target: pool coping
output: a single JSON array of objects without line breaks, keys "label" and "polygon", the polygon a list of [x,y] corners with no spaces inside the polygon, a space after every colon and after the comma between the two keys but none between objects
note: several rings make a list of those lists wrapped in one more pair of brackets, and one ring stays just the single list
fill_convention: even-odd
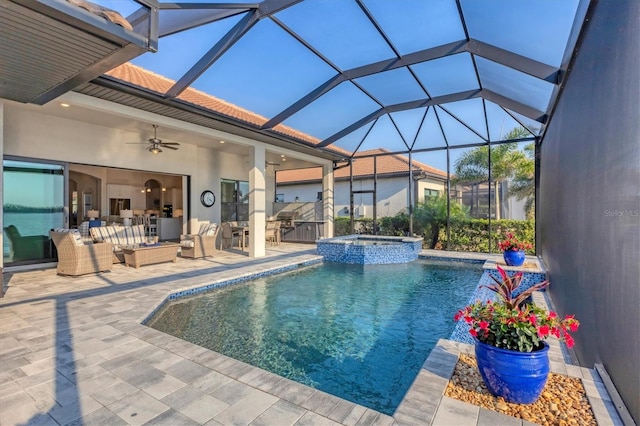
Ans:
[{"label": "pool coping", "polygon": [[169,291],[168,295],[162,299],[156,307],[139,321],[141,325],[147,325],[148,321],[162,309],[168,302],[182,298],[196,295],[233,285],[256,279],[291,271],[310,266],[317,265],[323,263],[322,256],[318,258],[296,262],[282,266],[277,266],[265,269],[259,272],[252,272],[239,275],[232,278],[222,278],[214,281],[208,284],[196,284]]}]

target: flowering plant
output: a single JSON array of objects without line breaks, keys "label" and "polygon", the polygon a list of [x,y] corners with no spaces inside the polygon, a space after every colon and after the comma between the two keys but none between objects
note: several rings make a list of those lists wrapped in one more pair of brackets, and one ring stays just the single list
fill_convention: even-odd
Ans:
[{"label": "flowering plant", "polygon": [[570,349],[575,342],[569,333],[577,331],[579,323],[573,316],[568,315],[561,320],[555,312],[546,310],[534,304],[525,304],[526,299],[535,291],[545,288],[550,282],[544,281],[516,294],[522,278],[522,272],[517,273],[513,278],[509,277],[505,271],[498,266],[502,281],[491,276],[496,283],[485,287],[497,293],[501,301],[496,302],[489,300],[485,302],[478,301],[458,311],[454,317],[456,321],[463,319],[470,327],[469,332],[472,336],[481,342],[495,347],[522,352],[531,352],[542,348],[542,341],[551,335],[565,342]]},{"label": "flowering plant", "polygon": [[512,251],[529,250],[532,248],[532,244],[524,241],[521,241],[515,237],[513,233],[509,232],[504,240],[498,242],[498,246],[501,251]]}]

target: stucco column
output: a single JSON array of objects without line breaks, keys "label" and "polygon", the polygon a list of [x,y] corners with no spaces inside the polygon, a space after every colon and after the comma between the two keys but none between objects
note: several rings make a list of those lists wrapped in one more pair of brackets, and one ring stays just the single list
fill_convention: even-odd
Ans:
[{"label": "stucco column", "polygon": [[251,149],[249,160],[249,257],[261,257],[265,256],[265,251],[266,201],[266,190],[265,167],[266,155],[264,146],[256,146]]},{"label": "stucco column", "polygon": [[326,238],[334,236],[334,179],[333,164],[327,164],[323,166],[323,176],[322,180],[323,190],[323,220],[325,221],[324,226],[324,237]]}]

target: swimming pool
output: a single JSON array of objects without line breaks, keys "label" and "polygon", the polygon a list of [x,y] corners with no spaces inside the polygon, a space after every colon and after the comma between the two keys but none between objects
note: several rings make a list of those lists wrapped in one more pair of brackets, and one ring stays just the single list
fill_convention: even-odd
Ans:
[{"label": "swimming pool", "polygon": [[411,384],[437,340],[450,336],[454,326],[453,315],[466,302],[482,274],[481,266],[446,262],[416,261],[408,264],[360,265],[328,263],[284,274],[230,286],[197,296],[179,299],[166,304],[147,324],[154,328],[277,374],[382,412],[392,414]]}]

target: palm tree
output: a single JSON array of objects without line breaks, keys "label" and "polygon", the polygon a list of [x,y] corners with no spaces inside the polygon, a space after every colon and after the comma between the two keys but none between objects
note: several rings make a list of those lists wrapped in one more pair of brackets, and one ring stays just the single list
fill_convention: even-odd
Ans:
[{"label": "palm tree", "polygon": [[[500,183],[518,176],[521,168],[530,160],[523,152],[519,150],[516,143],[505,143],[491,147],[491,177],[494,184],[494,188],[496,212],[496,219],[500,219],[500,202],[498,188]],[[455,176],[454,183],[478,183],[487,181],[489,176],[489,146],[482,146],[466,152],[455,162]],[[523,137],[529,136],[530,132],[523,127],[516,127],[507,133],[504,138],[506,140],[517,139]]]},{"label": "palm tree", "polygon": [[[431,197],[424,201],[417,203],[414,209],[414,225],[418,231],[422,233],[425,241],[430,249],[434,249],[437,245],[439,240],[440,229],[447,224],[447,199],[446,195],[440,195],[436,197]],[[462,220],[468,218],[468,208],[456,202],[450,202],[449,209],[449,216],[451,220]]]},{"label": "palm tree", "polygon": [[535,144],[531,143],[524,147],[525,154],[527,158],[520,166],[512,180],[509,189],[509,195],[515,196],[518,201],[525,199],[525,212],[528,219],[533,219],[535,212],[535,180],[534,176],[535,172],[535,164],[534,160],[535,152]]}]

